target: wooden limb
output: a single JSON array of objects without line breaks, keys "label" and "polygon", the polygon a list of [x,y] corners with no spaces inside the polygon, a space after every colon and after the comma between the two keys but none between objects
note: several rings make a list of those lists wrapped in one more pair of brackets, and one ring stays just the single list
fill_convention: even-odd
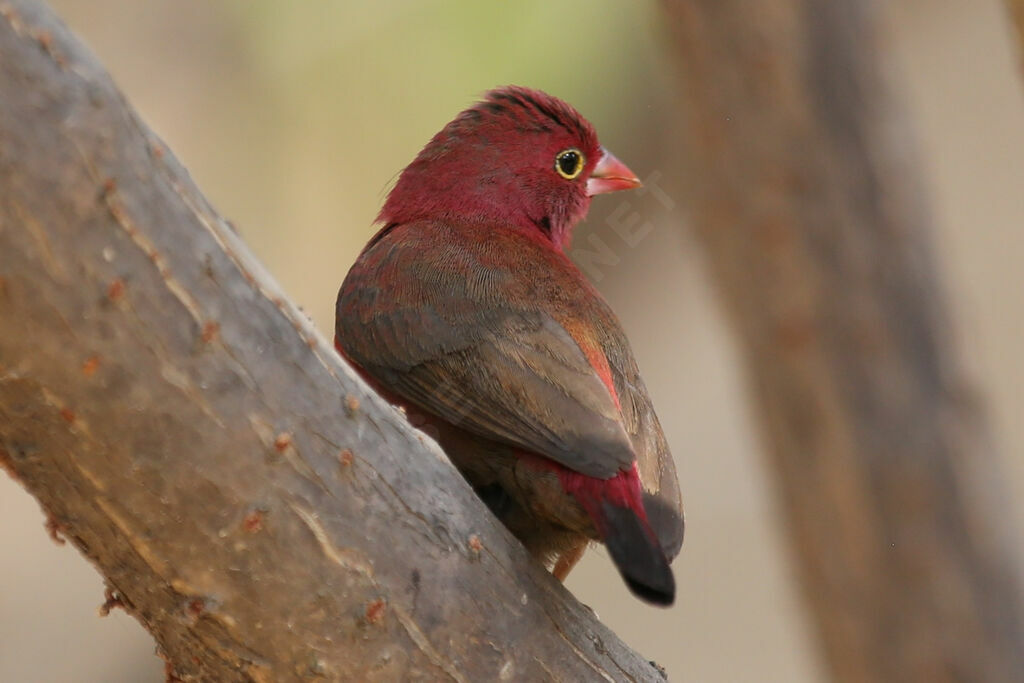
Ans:
[{"label": "wooden limb", "polygon": [[958,363],[946,304],[931,248],[931,223],[920,189],[906,122],[880,70],[886,47],[878,41],[871,1],[859,0],[782,0],[765,4],[732,0],[662,0],[684,90],[685,142],[677,156],[689,164],[687,179],[693,219],[745,357],[767,452],[774,466],[800,578],[835,678],[844,681],[1024,681],[1024,586],[1000,462]]},{"label": "wooden limb", "polygon": [[45,7],[26,0],[0,2],[0,463],[38,499],[59,530],[96,564],[120,603],[146,626],[179,679],[228,681],[351,680],[659,680],[661,674],[604,628],[498,525],[443,455],[359,380],[254,260],[232,229],[212,211],[175,158],[128,107],[106,73]]}]

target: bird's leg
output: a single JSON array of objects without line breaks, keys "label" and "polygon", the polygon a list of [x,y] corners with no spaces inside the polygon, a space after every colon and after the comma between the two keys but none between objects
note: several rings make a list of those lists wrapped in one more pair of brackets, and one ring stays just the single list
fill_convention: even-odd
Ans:
[{"label": "bird's leg", "polygon": [[588,540],[584,540],[560,553],[551,573],[560,581],[564,582],[570,572],[582,557],[588,544]]}]

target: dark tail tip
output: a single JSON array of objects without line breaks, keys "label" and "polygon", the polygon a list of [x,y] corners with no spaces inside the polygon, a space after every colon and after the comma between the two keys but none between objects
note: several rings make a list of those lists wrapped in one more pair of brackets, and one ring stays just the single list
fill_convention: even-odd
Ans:
[{"label": "dark tail tip", "polygon": [[675,580],[666,555],[653,531],[633,510],[603,502],[602,507],[606,529],[604,541],[615,564],[628,587],[640,599],[659,606],[671,606],[675,597]]}]

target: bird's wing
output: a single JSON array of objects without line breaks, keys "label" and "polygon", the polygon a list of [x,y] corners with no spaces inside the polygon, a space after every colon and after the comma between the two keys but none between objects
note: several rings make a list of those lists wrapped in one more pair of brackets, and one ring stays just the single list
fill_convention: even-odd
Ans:
[{"label": "bird's wing", "polygon": [[[640,476],[645,492],[645,507],[652,527],[655,531],[667,556],[672,560],[680,550],[684,534],[684,515],[676,468],[661,426],[624,335],[621,339],[606,339],[602,345],[606,352],[615,386],[620,400],[621,412],[626,430],[630,436],[637,459]],[[607,328],[621,335],[621,329]]]},{"label": "bird's wing", "polygon": [[[378,239],[364,252],[339,291],[336,334],[346,354],[387,388],[465,430],[538,453],[588,476],[607,478],[630,467],[635,458],[634,445],[609,386],[581,347],[580,329],[586,333],[587,317],[573,318],[573,334],[547,310],[560,308],[545,301],[552,264],[542,252],[517,259],[517,272],[487,267],[500,254],[476,244],[467,247],[453,235],[424,234],[427,228],[412,227]],[[490,239],[484,247],[529,250],[530,243],[495,246]],[[527,292],[509,292],[508,286],[527,287]],[[534,274],[530,268],[548,269]]]}]

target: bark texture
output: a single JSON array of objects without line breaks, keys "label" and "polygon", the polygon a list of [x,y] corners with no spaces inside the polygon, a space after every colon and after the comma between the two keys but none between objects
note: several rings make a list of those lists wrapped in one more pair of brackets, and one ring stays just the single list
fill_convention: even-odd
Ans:
[{"label": "bark texture", "polygon": [[777,0],[763,4],[732,0],[662,0],[685,94],[684,147],[692,216],[745,356],[767,452],[773,463],[801,580],[834,677],[843,681],[1024,681],[1024,627],[1019,539],[1012,533],[999,463],[974,400],[965,385],[952,343],[953,334],[930,244],[930,219],[921,195],[906,123],[880,69],[887,47],[879,42],[871,2],[860,0]]},{"label": "bark texture", "polygon": [[0,2],[0,461],[42,504],[57,531],[75,543],[102,571],[114,595],[152,632],[177,676],[187,680],[250,681],[327,680],[660,680],[660,671],[628,649],[531,559],[489,514],[440,451],[354,376],[254,260],[231,228],[213,212],[175,159],[129,108],[104,71],[44,6],[26,1]]}]

